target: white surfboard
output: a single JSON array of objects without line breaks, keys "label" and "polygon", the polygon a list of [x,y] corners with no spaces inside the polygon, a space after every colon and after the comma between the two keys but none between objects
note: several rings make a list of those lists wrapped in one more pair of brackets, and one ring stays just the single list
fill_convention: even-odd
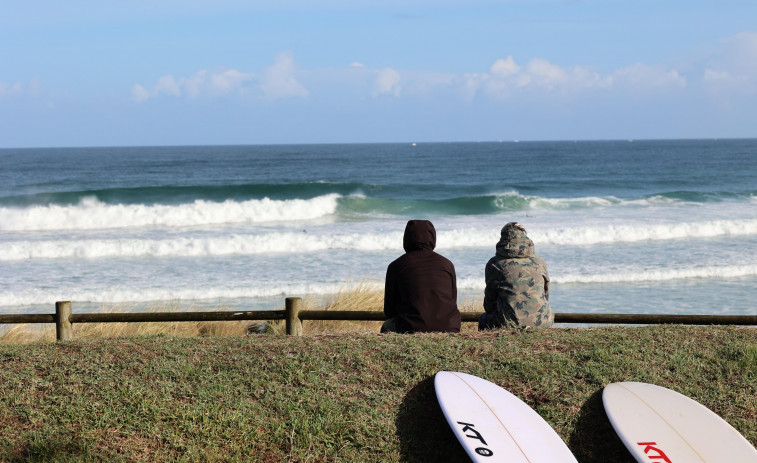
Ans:
[{"label": "white surfboard", "polygon": [[650,384],[634,382],[620,382],[607,385],[603,392],[604,407],[614,429],[637,462],[677,463],[726,462],[757,463],[757,450],[734,428],[712,411],[688,397],[672,390]]},{"label": "white surfboard", "polygon": [[531,408],[511,393],[493,383],[478,377],[463,373],[442,371],[436,374],[434,382],[437,397],[442,410],[451,428],[473,462],[545,463],[577,463],[576,459],[554,429]]}]

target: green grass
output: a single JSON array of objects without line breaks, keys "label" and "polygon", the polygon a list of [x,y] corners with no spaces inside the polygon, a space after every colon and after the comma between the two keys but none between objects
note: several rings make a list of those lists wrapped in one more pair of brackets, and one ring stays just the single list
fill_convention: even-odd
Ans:
[{"label": "green grass", "polygon": [[70,342],[0,345],[0,461],[295,461],[299,462],[466,461],[466,457],[443,418],[433,392],[433,375],[442,369],[475,374],[503,386],[528,403],[557,430],[581,462],[633,462],[611,428],[601,406],[601,388],[612,381],[648,381],[689,395],[725,418],[753,444],[757,444],[757,330],[749,328],[660,326],[656,327],[618,327],[468,334],[380,335],[375,334],[311,335],[296,338],[268,335],[185,338],[160,336],[79,340]]}]

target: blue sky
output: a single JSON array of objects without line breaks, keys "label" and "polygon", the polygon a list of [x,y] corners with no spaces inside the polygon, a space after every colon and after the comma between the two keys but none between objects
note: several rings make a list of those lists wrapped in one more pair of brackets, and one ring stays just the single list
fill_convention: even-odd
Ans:
[{"label": "blue sky", "polygon": [[753,0],[686,1],[674,0],[505,0],[305,1],[165,0],[119,2],[29,0],[0,4],[0,147],[305,143],[757,137],[757,3]]}]

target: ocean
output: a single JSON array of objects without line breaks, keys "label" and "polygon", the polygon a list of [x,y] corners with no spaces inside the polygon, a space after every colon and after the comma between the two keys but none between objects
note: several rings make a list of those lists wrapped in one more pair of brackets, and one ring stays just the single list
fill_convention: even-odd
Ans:
[{"label": "ocean", "polygon": [[324,296],[358,283],[382,285],[387,265],[402,253],[402,235],[407,219],[429,219],[438,233],[437,251],[456,265],[460,301],[482,301],[484,265],[493,254],[501,226],[510,221],[522,222],[548,266],[552,280],[551,303],[556,312],[703,314],[757,314],[757,139],[741,140],[599,141],[159,147],[0,149],[0,313],[51,313],[57,300],[72,300],[75,312],[110,310],[139,311],[167,304],[185,304],[189,310],[216,308],[231,310],[276,309],[290,296]]}]

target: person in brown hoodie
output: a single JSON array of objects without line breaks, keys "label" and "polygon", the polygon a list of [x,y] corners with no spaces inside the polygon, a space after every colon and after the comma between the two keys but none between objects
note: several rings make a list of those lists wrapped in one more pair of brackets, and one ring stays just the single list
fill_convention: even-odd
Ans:
[{"label": "person in brown hoodie", "polygon": [[406,253],[388,265],[385,282],[384,313],[387,319],[380,332],[414,333],[414,332],[460,332],[461,319],[457,304],[456,272],[451,261],[433,251],[436,245],[436,232],[432,222],[425,220],[409,220],[406,226],[403,241],[403,246]]}]

